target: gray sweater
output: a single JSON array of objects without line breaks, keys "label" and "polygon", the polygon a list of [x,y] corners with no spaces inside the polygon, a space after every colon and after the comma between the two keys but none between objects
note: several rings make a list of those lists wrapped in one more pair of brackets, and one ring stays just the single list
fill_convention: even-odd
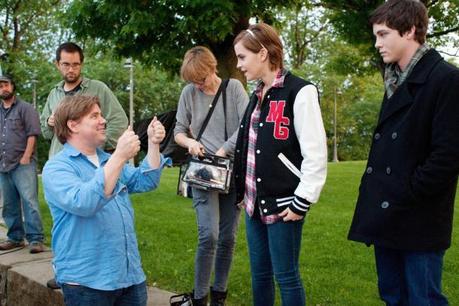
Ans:
[{"label": "gray sweater", "polygon": [[[228,155],[232,156],[234,152],[239,124],[243,116],[248,103],[248,96],[242,84],[237,79],[230,79],[226,91],[227,108],[226,113],[226,126],[229,139],[225,143],[225,122],[223,108],[222,92],[219,98],[217,105],[199,142],[204,146],[206,152],[213,154],[222,147]],[[203,122],[209,110],[209,106],[214,99],[214,95],[208,95],[199,90],[192,84],[188,84],[183,88],[180,98],[176,118],[177,122],[174,131],[174,135],[181,133],[187,134],[190,137],[196,138],[199,132]]]}]

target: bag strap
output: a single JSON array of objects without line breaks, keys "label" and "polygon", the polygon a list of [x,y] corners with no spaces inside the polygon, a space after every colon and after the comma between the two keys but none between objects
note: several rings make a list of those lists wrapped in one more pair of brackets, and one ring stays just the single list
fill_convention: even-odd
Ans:
[{"label": "bag strap", "polygon": [[[225,143],[228,139],[227,124],[227,118],[226,101],[226,91],[227,90],[223,90],[222,96],[223,100],[223,108],[224,116],[225,134]],[[225,88],[226,89],[227,85],[229,81],[230,80],[225,80],[226,83]]]},{"label": "bag strap", "polygon": [[[218,101],[218,99],[223,89],[224,90],[226,91],[226,87],[228,83],[228,80],[223,80],[220,85],[216,94],[210,106],[209,112],[208,113],[196,138],[196,141],[199,141],[210,119]],[[226,116],[226,109],[225,111],[225,118]],[[226,130],[226,125],[225,127],[225,132]],[[224,97],[226,96],[224,93]]]}]

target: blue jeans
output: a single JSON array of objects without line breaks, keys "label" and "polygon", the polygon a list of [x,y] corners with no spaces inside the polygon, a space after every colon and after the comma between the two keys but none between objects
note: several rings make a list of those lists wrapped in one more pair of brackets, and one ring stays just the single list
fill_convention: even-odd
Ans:
[{"label": "blue jeans", "polygon": [[302,231],[304,220],[293,222],[286,222],[280,221],[273,224],[263,224],[258,216],[250,217],[246,214],[246,231],[249,250],[250,261],[252,280],[253,300],[254,306],[270,306],[274,305],[275,297],[275,291],[273,274],[280,288],[281,298],[283,306],[300,306],[305,305],[306,301],[305,293],[299,270],[299,255],[301,247]]},{"label": "blue jeans", "polygon": [[[8,228],[7,236],[10,241],[17,242],[22,242],[25,237],[30,242],[39,242],[43,241],[43,228],[41,218],[39,211],[38,198],[38,187],[36,167],[36,162],[31,160],[31,163],[26,165],[19,165],[14,169],[8,172],[0,173],[0,188],[3,199],[3,209],[2,216]],[[21,215],[24,214],[24,223]]]},{"label": "blue jeans", "polygon": [[143,283],[120,289],[107,291],[94,289],[83,286],[79,286],[64,284],[62,284],[62,288],[64,296],[64,301],[66,306],[143,306],[147,306],[147,290],[145,282]]},{"label": "blue jeans", "polygon": [[226,291],[229,273],[233,257],[236,234],[240,216],[240,209],[236,204],[236,194],[233,189],[229,194],[220,194],[217,192],[209,192],[193,188],[193,205],[195,209],[197,217],[198,233],[198,246],[195,261],[194,292],[194,298],[199,299],[204,297],[208,294],[212,269],[214,270],[214,275],[213,290],[222,292]]},{"label": "blue jeans", "polygon": [[441,292],[441,282],[444,251],[432,252],[425,252],[396,250],[375,246],[375,255],[378,278],[378,284],[380,296],[387,306],[444,306],[448,305],[447,299]]}]

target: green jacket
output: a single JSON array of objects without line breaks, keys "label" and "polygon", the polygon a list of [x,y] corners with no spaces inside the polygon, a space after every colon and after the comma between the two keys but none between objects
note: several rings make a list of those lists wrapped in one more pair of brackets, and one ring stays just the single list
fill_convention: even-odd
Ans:
[{"label": "green jacket", "polygon": [[[97,96],[100,102],[102,114],[107,121],[107,127],[106,131],[107,135],[107,139],[105,145],[105,149],[112,150],[116,147],[117,140],[126,129],[128,124],[128,119],[121,105],[111,90],[101,81],[83,78],[81,85],[81,89],[77,94]],[[51,139],[51,144],[49,152],[49,158],[50,158],[61,150],[63,146],[54,134],[52,127],[48,126],[47,122],[49,117],[55,110],[57,106],[65,96],[64,90],[63,89],[64,81],[61,81],[52,89],[48,97],[40,117],[41,131],[45,139]]]}]

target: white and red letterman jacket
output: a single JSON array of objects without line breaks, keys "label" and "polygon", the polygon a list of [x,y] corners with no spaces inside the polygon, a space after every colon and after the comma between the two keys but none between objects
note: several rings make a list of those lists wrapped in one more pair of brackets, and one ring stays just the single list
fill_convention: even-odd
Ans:
[{"label": "white and red letterman jacket", "polygon": [[[316,203],[326,179],[327,161],[327,150],[326,137],[320,110],[318,94],[316,87],[310,83],[285,71],[284,82],[276,87],[271,87],[267,92],[262,102],[256,147],[255,165],[257,197],[257,205],[262,216],[276,214],[288,207],[297,214],[304,215],[309,208],[310,203]],[[242,201],[244,196],[249,125],[251,115],[258,102],[257,95],[253,94],[241,123],[236,146],[234,169],[238,203]],[[278,157],[281,152],[301,173],[301,178],[297,177]]]}]

